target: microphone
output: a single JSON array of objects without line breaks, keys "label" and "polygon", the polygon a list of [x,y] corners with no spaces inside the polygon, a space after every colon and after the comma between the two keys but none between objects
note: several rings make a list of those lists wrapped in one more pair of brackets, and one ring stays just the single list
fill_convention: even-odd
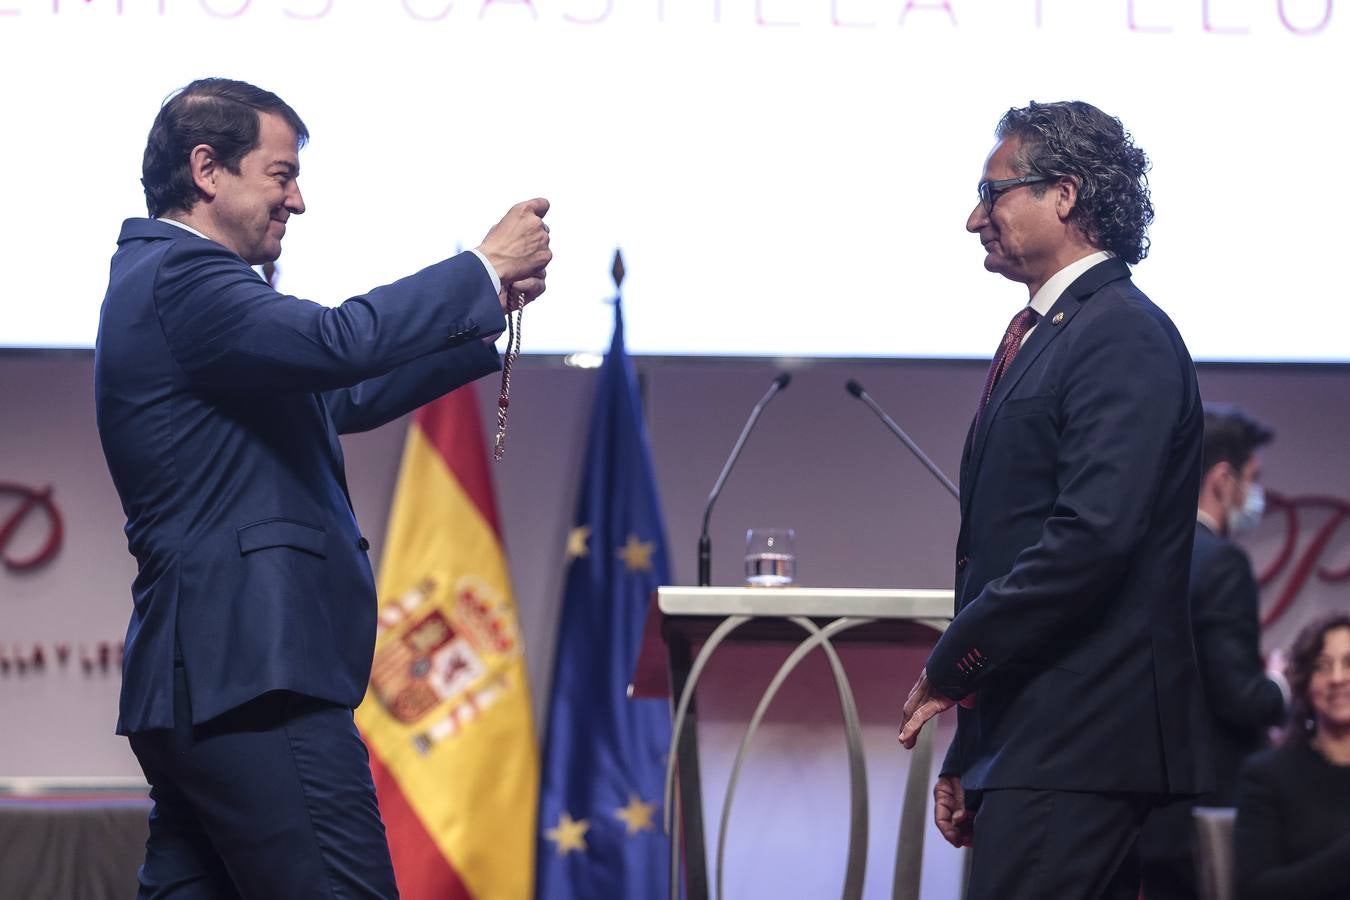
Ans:
[{"label": "microphone", "polygon": [[754,407],[712,489],[708,498],[702,521],[702,528],[698,543],[698,586],[710,586],[711,546],[709,534],[709,522],[712,508],[722,489],[732,467],[740,454],[748,436],[765,407],[775,394],[787,387],[792,379],[790,373],[783,372],[779,374],[773,381],[768,390]]},{"label": "microphone", "polygon": [[940,469],[873,399],[856,380],[850,379],[845,386],[848,393],[859,399],[869,407],[887,427],[891,432],[895,434],[940,483],[959,501],[959,492],[957,488]]}]

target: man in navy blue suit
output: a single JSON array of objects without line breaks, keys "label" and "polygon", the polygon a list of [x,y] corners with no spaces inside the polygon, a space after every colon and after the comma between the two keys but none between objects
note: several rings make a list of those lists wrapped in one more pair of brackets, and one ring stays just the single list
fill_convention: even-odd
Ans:
[{"label": "man in navy blue suit", "polygon": [[1029,303],[1014,317],[991,366],[967,440],[961,467],[961,524],[955,552],[956,613],[903,707],[900,740],[911,747],[924,721],[959,702],[958,728],[935,789],[935,820],[948,842],[973,846],[970,898],[1137,898],[1139,880],[1137,838],[1148,810],[1174,796],[1194,794],[1209,787],[1201,695],[1188,613],[1187,586],[1201,461],[1202,409],[1191,357],[1172,323],[1131,281],[1129,265],[1146,256],[1152,211],[1145,178],[1148,161],[1117,120],[1086,103],[1068,101],[1011,110],[1002,118],[966,228],[982,240],[986,269],[1028,286]]},{"label": "man in navy blue suit", "polygon": [[150,217],[123,223],[104,301],[95,354],[96,413],[103,449],[127,517],[126,538],[139,565],[125,647],[119,722],[151,785],[150,835],[140,878],[141,897],[349,898],[398,895],[365,750],[351,715],[367,689],[375,633],[376,600],[371,568],[348,496],[338,434],[374,428],[500,366],[491,339],[505,329],[505,310],[542,294],[550,254],[543,199],[517,204],[476,248],[330,308],[275,292],[251,267],[276,260],[290,217],[306,210],[298,185],[300,148],[309,135],[298,115],[277,96],[243,82],[207,78],[193,83],[164,103],[148,137],[142,178]]}]

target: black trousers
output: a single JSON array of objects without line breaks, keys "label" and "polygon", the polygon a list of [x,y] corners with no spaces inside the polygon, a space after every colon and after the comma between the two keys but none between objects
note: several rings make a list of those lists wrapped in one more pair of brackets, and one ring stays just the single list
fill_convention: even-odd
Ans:
[{"label": "black trousers", "polygon": [[1166,858],[1144,858],[1141,865],[1144,900],[1199,900],[1195,863],[1191,856]]},{"label": "black trousers", "polygon": [[175,668],[175,729],[137,733],[129,740],[151,787],[150,832],[139,880],[142,900],[217,898],[242,898],[263,900],[319,898],[397,898],[397,891],[384,830],[376,800],[367,751],[347,708],[288,693],[271,693],[193,728],[183,669]]},{"label": "black trousers", "polygon": [[1138,900],[1140,877],[1137,844],[1142,823],[1159,798],[1149,795],[1003,789],[967,793],[967,806],[975,808],[973,855],[968,900]]}]

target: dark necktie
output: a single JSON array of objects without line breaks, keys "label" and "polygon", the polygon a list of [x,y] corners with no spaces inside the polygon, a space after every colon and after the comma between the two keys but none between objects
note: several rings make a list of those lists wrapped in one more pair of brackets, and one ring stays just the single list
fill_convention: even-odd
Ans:
[{"label": "dark necktie", "polygon": [[1011,365],[1020,348],[1027,333],[1036,323],[1041,316],[1029,306],[1025,306],[1011,320],[998,351],[991,363],[981,397],[976,419],[977,427],[996,385]]}]

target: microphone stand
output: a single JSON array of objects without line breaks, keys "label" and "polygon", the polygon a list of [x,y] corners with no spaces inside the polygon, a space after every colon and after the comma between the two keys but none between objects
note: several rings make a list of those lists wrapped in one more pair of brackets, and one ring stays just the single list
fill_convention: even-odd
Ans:
[{"label": "microphone stand", "polygon": [[740,454],[748,436],[765,407],[775,394],[787,387],[791,380],[791,373],[781,373],[774,380],[765,394],[754,407],[712,489],[706,503],[698,545],[698,586],[703,587],[710,586],[711,554],[711,543],[709,533],[710,515],[714,504],[720,493],[732,467]]},{"label": "microphone stand", "polygon": [[918,446],[905,432],[870,396],[856,380],[849,380],[846,385],[846,391],[863,402],[872,410],[891,432],[895,434],[915,456],[946,489],[959,501],[959,490],[941,470]]}]

